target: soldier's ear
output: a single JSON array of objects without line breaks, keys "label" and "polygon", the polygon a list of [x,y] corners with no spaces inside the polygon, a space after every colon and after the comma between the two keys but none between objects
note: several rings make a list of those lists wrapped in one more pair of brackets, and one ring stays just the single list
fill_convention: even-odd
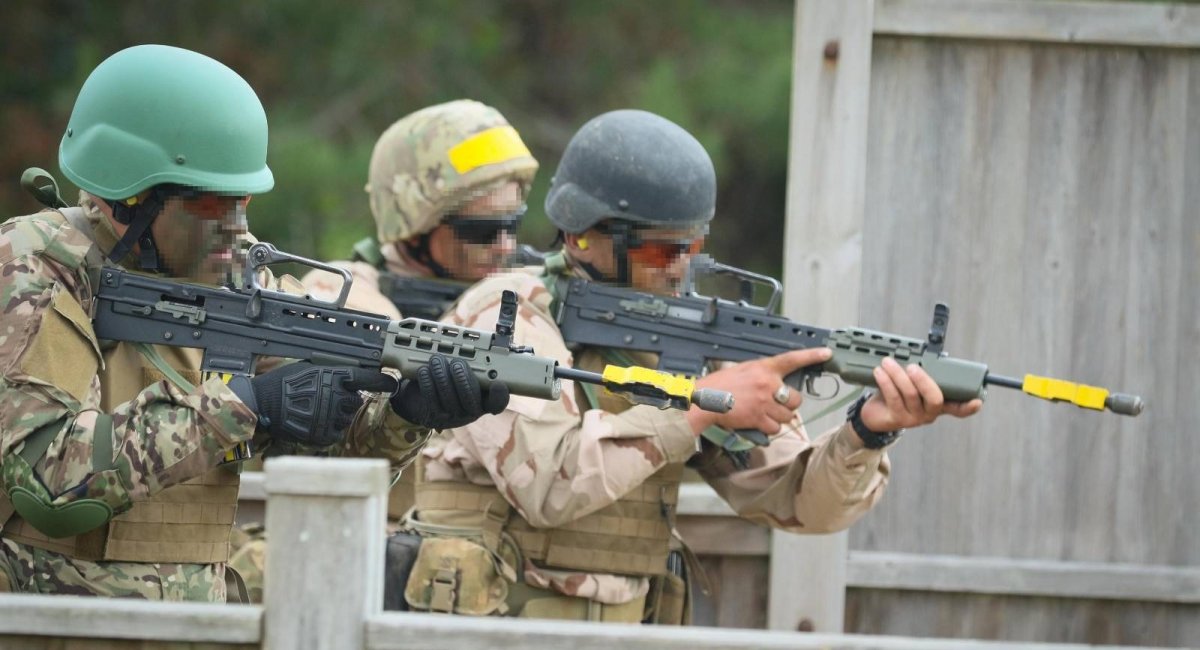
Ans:
[{"label": "soldier's ear", "polygon": [[587,238],[582,234],[563,233],[563,240],[566,246],[570,249],[585,251],[588,249],[589,245]]}]

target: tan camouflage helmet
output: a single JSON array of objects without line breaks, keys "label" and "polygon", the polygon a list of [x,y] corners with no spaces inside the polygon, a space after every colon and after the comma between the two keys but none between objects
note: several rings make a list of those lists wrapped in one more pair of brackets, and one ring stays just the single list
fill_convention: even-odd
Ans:
[{"label": "tan camouflage helmet", "polygon": [[516,131],[496,109],[472,100],[457,100],[421,109],[400,119],[385,131],[375,145],[370,164],[367,190],[380,243],[391,243],[431,231],[439,224],[445,214],[504,181],[518,181],[526,195],[539,165]]}]

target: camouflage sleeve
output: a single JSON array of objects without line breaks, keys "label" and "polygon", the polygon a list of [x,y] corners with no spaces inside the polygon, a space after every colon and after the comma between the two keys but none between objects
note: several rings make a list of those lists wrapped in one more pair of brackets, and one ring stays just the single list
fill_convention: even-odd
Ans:
[{"label": "camouflage sleeve", "polygon": [[[667,464],[682,462],[695,452],[696,438],[681,412],[638,406],[616,415],[599,410],[580,410],[572,383],[563,381],[561,398],[555,402],[514,396],[506,413],[486,417],[451,433],[458,446],[484,468],[494,484],[533,526],[556,527],[588,514],[616,501]],[[504,276],[485,281],[465,294],[450,319],[458,324],[486,330],[494,327],[502,288],[516,289],[520,300],[516,337],[518,344],[531,345],[539,355],[555,358],[565,366],[573,359],[556,327],[548,315],[549,295],[536,277],[515,275],[504,287]],[[436,469],[430,468],[426,476],[437,481]]]},{"label": "camouflage sleeve", "polygon": [[[3,458],[20,451],[28,434],[48,426],[58,431],[46,454],[34,466],[37,478],[3,473],[6,487],[16,480],[40,480],[58,504],[85,498],[102,499],[118,512],[128,509],[134,501],[201,474],[222,461],[226,450],[253,435],[255,416],[218,379],[211,380],[186,393],[164,381],[148,386],[131,401],[116,406],[112,413],[113,469],[95,473],[92,460],[101,396],[99,369],[103,360],[81,300],[88,300],[84,279],[65,266],[42,254],[0,257],[0,297],[4,305],[0,318],[0,451]],[[0,254],[7,242],[0,241]]]},{"label": "camouflage sleeve", "polygon": [[831,533],[848,528],[880,500],[887,485],[890,469],[889,459],[884,451],[858,448],[851,444],[851,437],[856,435],[847,423],[811,442],[798,417],[783,432],[772,439],[769,446],[752,450],[747,469],[738,470],[721,451],[707,445],[702,454],[693,460],[692,465],[715,490],[741,516],[756,522],[798,533]]},{"label": "camouflage sleeve", "polygon": [[391,408],[386,395],[374,394],[369,396],[347,434],[346,439],[331,451],[331,455],[350,457],[362,457],[381,458],[388,461],[392,472],[398,473],[410,465],[433,434],[433,430],[411,423],[395,414]]}]

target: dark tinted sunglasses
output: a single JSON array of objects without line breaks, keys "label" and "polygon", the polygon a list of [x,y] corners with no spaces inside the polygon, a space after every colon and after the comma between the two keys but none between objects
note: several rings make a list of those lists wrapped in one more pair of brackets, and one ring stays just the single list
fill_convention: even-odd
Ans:
[{"label": "dark tinted sunglasses", "polygon": [[445,223],[450,226],[457,238],[465,242],[473,244],[489,244],[495,241],[502,231],[514,235],[528,207],[523,205],[516,211],[507,215],[487,217],[475,217],[455,215],[449,215]]}]

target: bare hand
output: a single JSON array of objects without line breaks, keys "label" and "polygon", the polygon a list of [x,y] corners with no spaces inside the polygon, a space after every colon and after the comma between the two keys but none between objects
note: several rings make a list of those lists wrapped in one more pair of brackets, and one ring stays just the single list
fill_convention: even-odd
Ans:
[{"label": "bare hand", "polygon": [[801,368],[826,361],[832,356],[828,347],[792,351],[771,357],[741,363],[710,373],[696,382],[697,387],[718,389],[730,392],[734,397],[734,408],[726,414],[709,413],[693,407],[686,415],[696,434],[714,424],[730,429],[754,429],[770,435],[780,433],[783,424],[792,421],[803,399],[801,392],[790,388],[788,399],[782,404],[776,401],[774,396],[783,384],[784,377]]},{"label": "bare hand", "polygon": [[961,418],[971,416],[981,409],[983,400],[975,399],[968,402],[946,402],[941,390],[924,369],[915,364],[904,367],[890,357],[884,359],[881,365],[874,370],[874,377],[879,391],[864,404],[860,414],[863,424],[872,431],[883,433],[904,428],[912,428],[931,423],[944,413]]}]

